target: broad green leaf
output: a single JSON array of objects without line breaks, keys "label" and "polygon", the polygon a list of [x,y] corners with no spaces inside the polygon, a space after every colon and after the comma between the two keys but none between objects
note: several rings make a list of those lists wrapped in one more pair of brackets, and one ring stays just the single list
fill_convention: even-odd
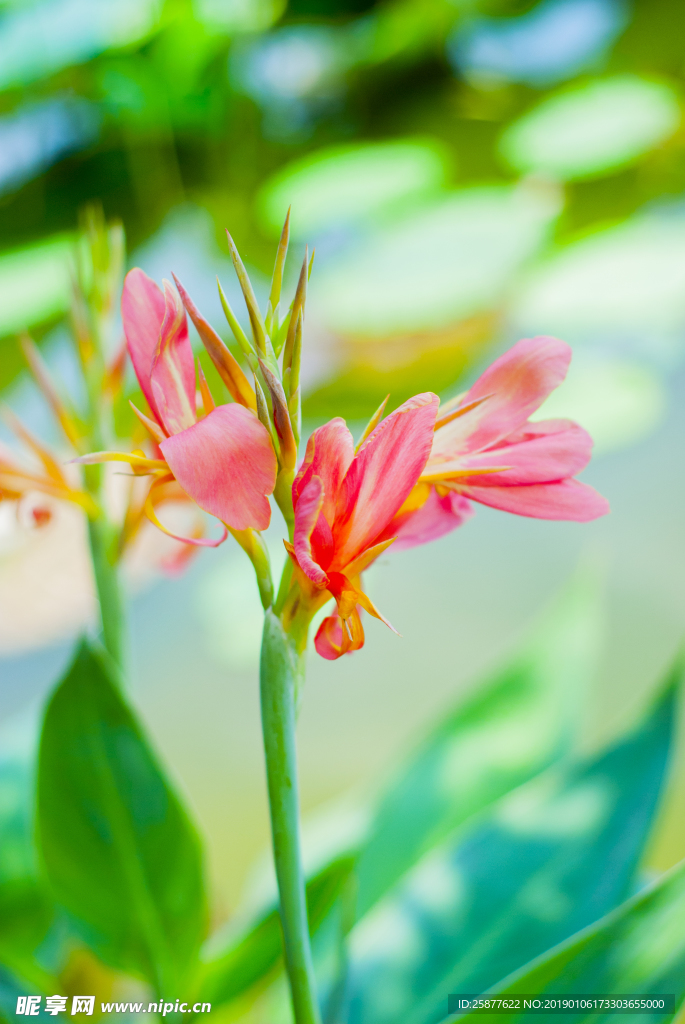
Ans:
[{"label": "broad green leaf", "polygon": [[[208,942],[206,960],[201,972],[198,1000],[211,1002],[214,1007],[238,997],[254,985],[271,976],[275,968],[282,966],[282,939],[278,910],[274,906],[256,922],[236,936],[230,935],[224,940],[214,938]],[[307,900],[310,931],[315,933],[338,897],[352,870],[353,861],[349,857],[336,859],[307,881]]]},{"label": "broad green leaf", "polygon": [[118,691],[105,658],[84,642],[47,707],[40,746],[38,792],[38,841],[46,872],[57,900],[66,908],[91,948],[110,966],[145,976],[165,998],[183,996],[183,981],[203,939],[206,915],[201,852],[196,832],[164,775],[133,714]]},{"label": "broad green leaf", "polygon": [[451,713],[408,762],[382,797],[360,855],[357,867],[359,916],[363,915],[419,858],[471,816],[538,773],[569,749],[585,688],[596,670],[599,646],[600,618],[596,588],[588,581],[578,580],[540,626],[537,636],[528,649],[478,691],[475,697]]},{"label": "broad green leaf", "polygon": [[349,1024],[384,1024],[399,1020],[406,1024],[435,1024],[445,1016],[447,993],[481,993],[523,964],[609,912],[629,896],[661,791],[672,733],[678,671],[644,722],[627,738],[589,763],[558,765],[514,791],[466,831],[461,830],[438,850],[432,852],[353,933]]},{"label": "broad green leaf", "polygon": [[[659,880],[604,918],[568,940],[496,987],[497,994],[515,996],[519,993],[600,994],[674,994],[677,1014],[685,1002],[685,861]],[[596,1024],[608,1020],[617,1020],[619,1014],[586,1014],[581,1012],[570,1017],[576,1024],[586,1021]],[[641,1013],[638,1019],[646,1024],[669,1023],[675,1015]],[[507,1014],[507,1021],[534,1020],[533,1014]],[[502,1020],[486,1014],[487,1021]]]},{"label": "broad green leaf", "polygon": [[655,82],[633,75],[620,75],[575,85],[550,96],[505,129],[500,141],[500,151],[510,166],[523,173],[540,172],[565,180],[580,179],[615,170],[631,163],[673,135],[681,121],[680,105],[672,88],[665,83]]}]

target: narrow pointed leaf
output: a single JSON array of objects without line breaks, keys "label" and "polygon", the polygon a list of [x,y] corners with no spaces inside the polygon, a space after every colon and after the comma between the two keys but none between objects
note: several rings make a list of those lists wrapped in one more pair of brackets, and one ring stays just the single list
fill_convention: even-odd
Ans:
[{"label": "narrow pointed leaf", "polygon": [[443,721],[399,772],[380,800],[368,838],[360,852],[358,867],[358,914],[362,915],[424,854],[444,838],[452,829],[543,769],[569,749],[582,696],[597,667],[599,640],[598,596],[594,585],[579,580],[543,623],[529,648]]},{"label": "narrow pointed leaf", "polygon": [[[271,976],[276,969],[282,966],[282,937],[278,910],[275,905],[268,908],[258,919],[236,935],[229,934],[223,940],[218,936],[209,941],[201,970],[200,999],[217,1006],[235,999],[257,983]],[[334,860],[307,880],[307,903],[310,932],[314,934],[339,895],[352,870],[352,859],[343,857]]]},{"label": "narrow pointed leaf", "polygon": [[[352,940],[351,1024],[387,1024],[400,1018],[406,1024],[438,1024],[444,1015],[447,993],[482,993],[517,968],[617,907],[634,889],[637,869],[650,831],[663,783],[672,737],[676,691],[673,684],[635,733],[590,762],[555,767],[505,797],[481,819],[430,853],[359,927]],[[394,942],[381,937],[389,919],[415,952],[400,954]]]},{"label": "narrow pointed leaf", "polygon": [[[675,995],[675,1014],[640,1012],[639,1020],[648,1024],[669,1024],[682,1010],[685,1003],[685,862],[681,862],[658,881],[605,917],[522,969],[493,989],[498,995],[515,997],[520,993],[562,993],[570,996],[590,993],[665,994]],[[585,1013],[581,1011],[570,1018],[576,1024],[607,1022],[625,1018],[619,1013]],[[507,1021],[518,1024],[539,1019],[535,1014],[523,1013],[507,1015]],[[483,1015],[487,1023],[501,1022],[501,1017]],[[479,1015],[468,1015],[468,1019],[481,1019]]]}]

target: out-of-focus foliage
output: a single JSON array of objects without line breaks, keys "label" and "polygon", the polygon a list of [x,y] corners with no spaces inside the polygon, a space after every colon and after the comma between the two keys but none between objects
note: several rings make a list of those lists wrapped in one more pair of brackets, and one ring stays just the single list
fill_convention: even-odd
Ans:
[{"label": "out-of-focus foliage", "polygon": [[[60,247],[85,199],[102,198],[107,213],[123,217],[131,247],[165,238],[180,230],[179,207],[207,211],[220,246],[222,229],[229,226],[256,273],[269,274],[270,239],[291,203],[294,238],[317,247],[303,381],[309,415],[367,415],[389,389],[394,405],[420,387],[449,391],[486,350],[525,332],[553,331],[611,361],[612,373],[576,380],[575,392],[601,389],[615,405],[630,405],[641,372],[658,392],[665,366],[681,358],[685,319],[678,215],[685,184],[682,117],[683,56],[675,42],[685,29],[684,13],[675,0],[482,0],[467,4],[448,0],[182,0],[113,3],[109,0],[35,0],[24,4],[5,2],[0,19],[0,45],[7,56],[0,77],[0,324],[3,385],[20,370],[12,335],[24,325],[43,332],[64,312],[69,296]],[[605,447],[628,443],[654,426],[660,402],[649,416],[624,416]],[[197,260],[211,262],[209,238]],[[670,208],[654,206],[665,195]]]}]

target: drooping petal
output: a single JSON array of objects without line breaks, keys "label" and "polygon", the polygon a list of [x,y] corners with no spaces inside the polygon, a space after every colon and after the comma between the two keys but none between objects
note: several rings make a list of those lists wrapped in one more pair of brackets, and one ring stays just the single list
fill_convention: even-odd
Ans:
[{"label": "drooping petal", "polygon": [[[473,483],[481,486],[493,486],[535,484],[562,480],[577,475],[590,461],[593,442],[589,434],[579,426],[569,421],[545,421],[535,424],[529,424],[528,429],[517,432],[523,439],[513,444],[504,443],[487,451],[462,456],[452,462],[429,464],[423,475],[423,480],[449,479],[452,472],[458,474],[461,482],[468,482],[468,469],[483,473],[477,480],[474,475]],[[483,474],[486,469],[498,469],[489,475]]]},{"label": "drooping petal", "polygon": [[162,442],[162,452],[177,481],[199,506],[234,529],[267,529],[270,519],[270,507],[267,498],[274,490],[277,467],[276,457],[267,431],[252,412],[237,404],[219,406],[194,425]]},{"label": "drooping petal", "polygon": [[151,388],[158,414],[167,432],[174,435],[196,423],[196,408],[195,365],[188,334],[186,315],[181,301],[169,282],[164,281],[165,310],[151,372]]},{"label": "drooping petal", "polygon": [[314,559],[312,552],[311,537],[320,515],[324,500],[323,484],[320,477],[313,476],[300,495],[295,511],[294,538],[294,550],[299,565],[308,578],[318,586],[323,587],[328,584],[328,575]]},{"label": "drooping petal", "polygon": [[[321,623],[314,639],[314,645],[318,654],[327,660],[336,660],[351,649],[350,637],[344,629],[342,621],[338,615],[333,615],[325,618]],[[357,649],[363,645],[363,635],[362,642]]]},{"label": "drooping petal", "polygon": [[333,566],[342,568],[353,560],[383,532],[409,495],[424,467],[432,444],[434,424],[438,406],[438,396],[425,392],[410,399],[392,413],[376,427],[353,460],[340,488],[338,511],[333,529],[336,548]]},{"label": "drooping petal", "polygon": [[354,440],[343,418],[337,417],[315,430],[309,439],[304,459],[293,485],[293,498],[296,505],[300,495],[314,474],[321,478],[324,494],[323,514],[331,526],[334,520],[337,496],[342,482],[354,456]]},{"label": "drooping petal", "polygon": [[518,486],[465,485],[460,482],[459,489],[466,497],[494,508],[524,516],[545,519],[584,522],[598,518],[609,512],[609,505],[606,499],[588,485],[574,479],[568,479],[559,482]]},{"label": "drooping petal", "polygon": [[450,459],[462,453],[473,452],[490,447],[519,428],[565,378],[572,352],[568,344],[551,337],[541,336],[519,341],[488,368],[464,396],[460,404],[465,406],[482,398],[486,399],[465,414],[436,431],[431,459]]},{"label": "drooping petal", "polygon": [[139,385],[154,416],[159,419],[150,381],[152,366],[156,352],[165,309],[164,295],[157,285],[140,268],[135,268],[127,274],[124,283],[121,306],[123,324],[129,353]]},{"label": "drooping petal", "polygon": [[444,495],[439,495],[435,488],[431,488],[428,499],[420,508],[412,512],[399,514],[389,525],[386,532],[395,536],[394,550],[405,550],[438,539],[460,526],[474,514],[473,506],[464,496],[454,491],[450,491]]}]

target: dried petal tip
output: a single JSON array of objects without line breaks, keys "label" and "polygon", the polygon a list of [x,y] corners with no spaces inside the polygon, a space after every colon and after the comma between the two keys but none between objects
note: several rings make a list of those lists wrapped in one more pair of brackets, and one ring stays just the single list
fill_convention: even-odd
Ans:
[{"label": "dried petal tip", "polygon": [[239,364],[217,333],[200,313],[181,283],[174,274],[174,280],[184,306],[197,330],[201,340],[234,401],[256,412],[256,401],[253,389]]}]

